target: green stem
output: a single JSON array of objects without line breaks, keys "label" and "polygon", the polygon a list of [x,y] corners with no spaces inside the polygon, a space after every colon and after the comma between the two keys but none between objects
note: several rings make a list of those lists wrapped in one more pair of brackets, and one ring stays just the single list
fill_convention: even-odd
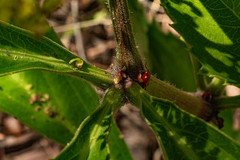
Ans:
[{"label": "green stem", "polygon": [[[116,71],[123,71],[123,67],[126,75],[130,77],[130,82],[127,78],[128,81],[121,82],[126,90],[132,84],[139,83],[135,80],[140,72],[147,72],[144,66],[135,42],[129,15],[129,11],[127,3],[127,0],[109,0],[110,13],[111,13],[117,44],[117,53],[115,67]],[[202,99],[178,89],[152,76],[149,86],[147,88],[148,93],[159,98],[166,99],[175,103],[181,108],[188,112],[189,112],[205,120],[208,120],[212,113],[212,109],[208,103]],[[206,83],[202,80],[203,81],[197,80],[201,87],[202,86],[206,88]],[[135,96],[127,95],[127,98],[137,97],[139,96]],[[123,76],[116,80],[121,81]],[[139,100],[136,100],[137,103]]]},{"label": "green stem", "polygon": [[192,114],[196,115],[196,116],[205,120],[208,120],[212,113],[212,110],[210,104],[209,104],[201,98],[197,97],[193,94],[188,93],[181,90],[165,82],[158,79],[153,76],[151,76],[151,79],[149,84],[147,88],[147,92],[151,95],[157,97],[157,98],[166,99],[173,102],[179,107],[184,110]]},{"label": "green stem", "polygon": [[211,92],[213,96],[217,96],[216,97],[221,95],[225,87],[224,82],[225,84],[225,80],[215,77],[214,77],[210,84],[209,85],[207,89],[207,90]]},{"label": "green stem", "polygon": [[196,57],[194,57],[191,53],[190,56],[192,63],[194,72],[194,76],[197,89],[199,89],[203,91],[205,91],[207,86],[206,77],[203,75],[198,74],[199,71],[202,66]]},{"label": "green stem", "polygon": [[[87,81],[88,81],[97,87],[103,90],[105,90],[109,88],[113,83],[112,77],[111,73],[108,72],[100,69],[80,59],[82,62],[81,66],[80,68],[76,67],[76,70],[68,71],[67,70],[67,74],[82,78]],[[79,59],[78,57],[77,59]]]},{"label": "green stem", "polygon": [[64,72],[67,74],[75,77],[81,78],[91,83],[100,89],[105,90],[107,89],[113,84],[112,77],[109,73],[105,72],[107,73],[102,73],[88,72],[77,71],[73,71],[71,72],[66,72],[68,73]]},{"label": "green stem", "polygon": [[142,71],[146,71],[142,62],[142,59],[140,55],[136,44],[135,43],[133,30],[131,25],[129,12],[127,0],[109,0],[109,6],[111,15],[117,44],[117,52],[115,66],[116,71],[119,71],[126,67],[126,74],[127,74],[132,78],[136,78],[139,72]]},{"label": "green stem", "polygon": [[240,108],[240,96],[236,96],[232,97],[223,97],[215,99],[214,105],[218,108],[218,110],[234,109],[239,108]]}]

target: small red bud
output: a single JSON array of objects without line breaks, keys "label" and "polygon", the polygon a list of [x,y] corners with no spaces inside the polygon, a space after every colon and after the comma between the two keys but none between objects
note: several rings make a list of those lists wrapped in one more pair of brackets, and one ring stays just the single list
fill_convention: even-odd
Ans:
[{"label": "small red bud", "polygon": [[203,93],[201,97],[207,101],[210,102],[212,99],[212,93],[208,91],[207,91]]},{"label": "small red bud", "polygon": [[148,85],[150,78],[150,71],[148,70],[147,72],[143,73],[140,72],[137,77],[139,83],[144,83],[145,87]]},{"label": "small red bud", "polygon": [[118,76],[122,77],[122,71],[118,71]]},{"label": "small red bud", "polygon": [[150,73],[148,72],[147,72],[143,74],[142,79],[145,84],[148,85],[150,77]]}]

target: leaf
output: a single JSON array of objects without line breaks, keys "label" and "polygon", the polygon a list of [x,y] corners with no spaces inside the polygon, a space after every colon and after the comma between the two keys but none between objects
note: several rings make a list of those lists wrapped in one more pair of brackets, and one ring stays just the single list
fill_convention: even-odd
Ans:
[{"label": "leaf", "polygon": [[100,159],[109,159],[109,154],[108,152],[106,140],[107,136],[107,132],[110,128],[111,120],[112,120],[111,115],[111,108],[109,105],[108,108],[103,106],[99,108],[84,121],[76,133],[76,135],[70,143],[71,144],[67,144],[66,148],[55,158],[55,160],[59,160],[63,159],[64,160],[69,159],[69,160],[78,155],[80,155],[80,159],[93,159],[94,157]]},{"label": "leaf", "polygon": [[38,69],[56,72],[63,74],[75,76],[83,78],[91,82],[100,88],[105,89],[112,83],[111,76],[109,73],[99,69],[85,62],[81,68],[77,68],[74,65],[75,61],[73,64],[69,64],[69,61],[75,58],[79,58],[65,48],[46,37],[42,37],[41,39],[36,39],[32,33],[28,31],[6,23],[0,20],[0,69],[0,76],[2,76],[26,70]]},{"label": "leaf", "polygon": [[182,159],[187,159],[191,160],[196,159],[207,159],[211,160],[216,159],[220,160],[231,159],[239,159],[240,153],[240,145],[226,135],[209,124],[181,110],[171,102],[165,100],[159,99],[153,97],[148,95],[139,85],[134,85],[129,88],[127,94],[132,97],[129,97],[131,102],[141,109],[142,113],[147,120],[157,136],[157,137],[160,142],[164,155],[165,159],[175,160]]},{"label": "leaf", "polygon": [[151,74],[157,74],[157,78],[168,81],[172,83],[177,87],[187,91],[195,92],[196,90],[192,64],[190,59],[189,54],[186,50],[186,45],[179,39],[170,33],[165,35],[158,27],[158,25],[154,19],[153,21],[149,26],[148,34],[149,44],[149,55],[147,56],[150,62],[151,70]]},{"label": "leaf", "polygon": [[[123,138],[120,138],[121,134],[121,133],[118,128],[114,120],[113,123],[108,139],[108,143],[110,151],[110,156],[112,160],[118,160],[124,159],[131,160],[132,158],[131,154]],[[53,40],[59,44],[62,44],[60,40],[59,42],[59,39],[52,29],[51,27],[51,32],[47,33],[48,34],[47,37]],[[78,155],[79,156],[74,157],[74,159],[79,159],[82,157]],[[93,95],[92,97],[89,93],[88,96],[89,94],[92,99]],[[94,107],[88,107],[92,109]],[[81,115],[83,115],[82,113],[81,111]],[[82,116],[81,116],[79,117],[84,117]],[[89,100],[88,102],[90,102]]]},{"label": "leaf", "polygon": [[228,83],[240,86],[239,85],[240,83],[239,75],[240,71],[240,59],[238,55],[240,51],[238,40],[240,36],[240,31],[238,26],[240,25],[239,10],[239,2],[237,1],[222,0],[220,1],[184,0],[186,1],[178,0],[161,0],[162,4],[166,12],[174,22],[173,28],[177,30],[183,37],[186,41],[188,43],[192,46],[191,51],[204,65],[200,73],[206,74],[210,76],[214,76],[221,77],[227,80]]},{"label": "leaf", "polygon": [[[130,20],[132,24],[133,28],[133,31],[135,35],[135,41],[139,48],[140,52],[143,57],[145,57],[149,54],[149,50],[148,45],[149,41],[147,35],[148,29],[148,20],[147,20],[144,8],[144,6],[137,1],[139,0],[128,0],[128,4],[130,12]],[[147,64],[150,65],[152,64]],[[142,18],[139,18],[140,17]]]},{"label": "leaf", "polygon": [[[61,113],[61,115],[56,115],[62,118],[58,118],[57,120],[52,126],[47,123],[49,116],[45,120],[44,118],[46,115],[44,107],[50,107],[45,104],[41,107],[39,112],[43,112],[45,114],[37,121],[40,123],[36,123],[36,117],[31,115],[31,118],[34,118],[33,124],[29,123],[29,121],[23,121],[26,125],[30,125],[34,129],[38,131],[44,135],[57,141],[62,144],[65,144],[70,141],[79,125],[89,114],[93,112],[98,104],[98,100],[99,98],[96,93],[89,84],[79,79],[59,75],[45,72],[37,71],[28,71],[23,73],[14,75],[9,77],[11,83],[12,82],[17,83],[18,79],[21,83],[21,87],[17,84],[15,89],[23,87],[24,90],[25,88],[22,84],[30,84],[34,86],[31,90],[26,92],[37,93],[48,93],[51,103],[58,104],[55,109]],[[55,42],[63,46],[56,34],[44,19],[41,25],[48,29],[44,36],[49,38]],[[22,119],[22,115],[18,113],[14,109],[14,112],[8,113],[14,116],[20,115],[19,119]],[[26,108],[29,104],[29,98],[25,97],[28,103],[21,108]],[[36,13],[28,15],[30,18],[36,18]],[[45,129],[40,127],[42,126],[37,124],[47,124],[43,127],[47,126]],[[36,111],[34,110],[30,110],[31,114],[34,115]],[[14,102],[9,101],[10,106],[14,106]],[[0,86],[3,80],[4,82],[4,78],[0,78]],[[36,104],[32,104],[30,108],[34,108]],[[18,20],[14,16],[15,20],[13,22],[20,24],[15,21]],[[9,112],[7,106],[5,112]],[[30,29],[28,26],[24,25],[22,27],[26,27]],[[19,95],[16,97],[10,97],[18,99]],[[33,7],[38,7],[38,5],[34,5]],[[80,98],[84,98],[85,102]],[[62,130],[61,134],[57,134]],[[95,100],[90,100],[91,97]],[[19,94],[24,95],[23,92]],[[61,125],[54,125],[56,123]],[[32,25],[29,22],[28,25]],[[31,37],[34,39],[37,37]],[[45,18],[41,15],[43,19]],[[25,111],[23,110],[21,113]],[[70,130],[67,132],[65,131]]]},{"label": "leaf", "polygon": [[121,106],[123,102],[123,94],[122,90],[113,87],[108,90],[103,99],[100,105],[91,115],[86,118],[80,126],[75,134],[74,138],[72,140],[54,160],[64,160],[77,159],[76,156],[82,160],[100,159],[101,160],[110,159],[109,151],[107,145],[107,138],[109,134],[112,122],[112,118],[113,111]]},{"label": "leaf", "polygon": [[111,130],[111,131],[108,138],[108,143],[110,151],[110,155],[112,160],[133,160],[133,159],[129,150],[124,140],[121,136],[123,136],[119,130],[114,120]]},{"label": "leaf", "polygon": [[[0,77],[0,84],[1,88],[0,93],[0,109],[9,114],[16,117],[25,124],[43,135],[56,141],[62,144],[65,144],[70,141],[79,125],[90,113],[94,111],[98,104],[98,96],[91,86],[82,80],[75,78],[67,77],[51,73],[47,73],[40,71],[27,71],[10,76]],[[37,96],[43,100],[37,100],[30,104],[31,97],[33,98]]]}]

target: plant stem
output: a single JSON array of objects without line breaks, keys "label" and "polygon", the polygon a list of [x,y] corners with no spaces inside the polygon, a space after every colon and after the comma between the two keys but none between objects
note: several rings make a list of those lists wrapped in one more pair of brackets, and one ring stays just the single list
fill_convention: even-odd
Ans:
[{"label": "plant stem", "polygon": [[240,96],[235,96],[233,97],[223,97],[215,99],[214,103],[215,107],[216,105],[218,109],[219,110],[233,109],[240,108]]},{"label": "plant stem", "polygon": [[224,80],[216,77],[215,76],[209,85],[207,89],[207,90],[211,92],[213,96],[220,96],[223,91],[225,87],[224,82],[225,84],[225,80]]},{"label": "plant stem", "polygon": [[[124,71],[127,76],[122,76],[117,78],[115,83],[121,82],[122,79],[126,79],[126,81],[121,83],[125,84],[124,85],[123,89],[125,89],[132,84],[139,83],[135,79],[137,78],[138,74],[143,72],[147,72],[144,66],[135,42],[129,15],[129,11],[127,3],[127,0],[109,0],[110,13],[111,13],[113,24],[115,34],[117,43],[117,53],[115,65],[115,70],[121,75],[122,72],[118,71]],[[172,86],[165,82],[161,81],[156,78],[152,76],[150,83],[148,87],[146,87],[149,94],[156,97],[169,100],[176,103],[179,107],[186,111],[195,115],[205,120],[208,120],[212,113],[212,110],[210,104],[203,100],[204,99],[189,94]],[[206,85],[200,82],[202,86]],[[133,97],[139,97],[137,96],[130,96]],[[126,78],[128,76],[130,79]]]},{"label": "plant stem", "polygon": [[112,18],[113,25],[116,38],[117,46],[117,52],[115,66],[116,71],[118,71],[122,70],[122,68],[126,67],[126,74],[131,78],[136,78],[139,72],[142,71],[146,71],[142,62],[142,59],[140,55],[136,44],[135,43],[134,36],[130,19],[129,11],[128,7],[127,0],[109,0],[109,5],[110,11]]},{"label": "plant stem", "polygon": [[147,92],[151,95],[162,99],[166,99],[173,102],[179,107],[184,110],[192,114],[196,115],[196,116],[205,120],[209,120],[209,116],[211,116],[212,110],[210,104],[198,97],[197,97],[193,94],[191,94],[187,92],[185,92],[171,85],[152,76],[149,84],[147,88]]},{"label": "plant stem", "polygon": [[203,75],[198,74],[198,72],[202,66],[196,57],[194,57],[191,53],[190,55],[191,61],[193,66],[194,74],[195,82],[197,89],[199,89],[203,91],[205,91],[207,86],[206,77]]},{"label": "plant stem", "polygon": [[91,83],[97,87],[102,90],[106,90],[107,89],[111,86],[113,82],[112,81],[112,77],[107,72],[106,74],[102,73],[103,74],[88,72],[83,72],[79,71],[79,72],[74,71],[72,72],[65,72],[65,74],[79,78],[81,78]]}]

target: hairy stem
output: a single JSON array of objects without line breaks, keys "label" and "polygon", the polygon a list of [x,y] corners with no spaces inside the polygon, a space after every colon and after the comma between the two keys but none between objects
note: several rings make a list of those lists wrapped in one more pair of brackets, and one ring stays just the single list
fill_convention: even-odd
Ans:
[{"label": "hairy stem", "polygon": [[[148,78],[151,76],[143,64],[142,59],[140,56],[139,52],[135,43],[132,27],[130,20],[129,11],[128,7],[127,0],[109,0],[109,6],[116,38],[117,44],[117,55],[116,57],[115,68],[117,72],[118,70],[119,76],[116,80],[115,84],[123,84],[123,88],[124,90],[133,84],[138,83],[142,80],[143,74],[138,77],[139,73],[146,73],[145,84],[148,84]],[[208,120],[212,113],[211,105],[201,98],[187,93],[172,86],[165,82],[161,81],[156,78],[152,76],[149,86],[145,85],[146,88],[149,94],[153,96],[171,101],[178,105],[182,109],[195,115],[205,120]],[[131,96],[127,95],[130,100],[133,97],[138,97],[136,96]]]},{"label": "hairy stem", "polygon": [[196,57],[194,57],[191,53],[190,55],[191,61],[193,66],[194,74],[195,82],[197,89],[199,89],[203,91],[205,91],[207,86],[206,77],[203,75],[198,74],[198,72],[202,66]]},{"label": "hairy stem", "polygon": [[218,109],[219,110],[233,109],[240,108],[240,96],[235,96],[233,97],[222,97],[215,99],[214,103],[215,107],[216,105]]},{"label": "hairy stem", "polygon": [[179,107],[184,110],[192,114],[196,115],[196,116],[205,120],[209,120],[212,113],[212,109],[209,103],[208,103],[201,98],[199,97],[197,97],[193,94],[188,93],[181,90],[171,85],[152,76],[149,84],[147,88],[147,92],[151,95],[162,99],[166,99],[173,102]]},{"label": "hairy stem", "polygon": [[134,36],[130,19],[129,11],[128,7],[127,0],[109,0],[109,5],[110,11],[112,18],[113,25],[116,38],[117,46],[117,52],[115,65],[115,69],[118,71],[122,70],[122,68],[126,67],[126,72],[130,77],[131,78],[136,78],[140,70],[141,71],[146,71],[142,62],[142,59],[139,53],[139,51],[136,44],[135,43]]}]

